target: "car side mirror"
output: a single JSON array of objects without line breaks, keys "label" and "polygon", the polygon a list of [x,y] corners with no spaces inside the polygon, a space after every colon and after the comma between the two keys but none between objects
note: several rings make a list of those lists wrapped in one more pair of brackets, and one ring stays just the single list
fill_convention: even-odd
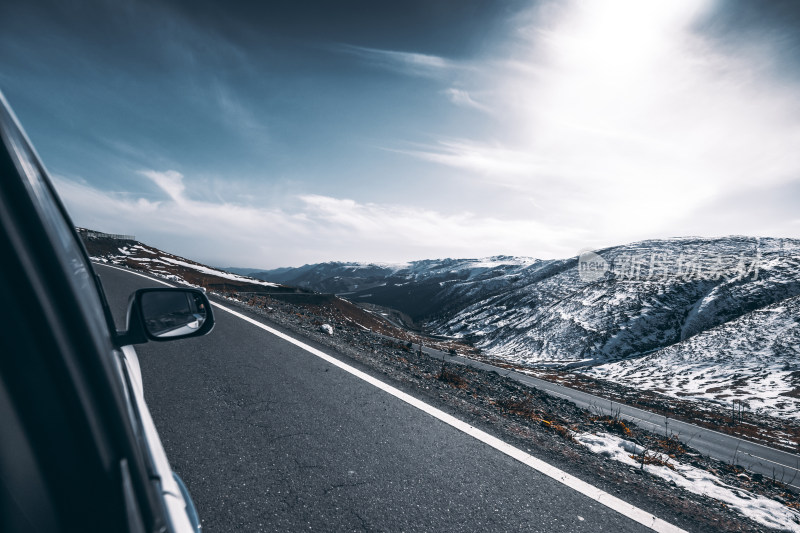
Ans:
[{"label": "car side mirror", "polygon": [[120,345],[144,343],[150,341],[169,341],[204,335],[212,330],[214,323],[213,312],[208,298],[202,290],[186,288],[149,288],[136,290],[129,299],[127,318],[127,331],[118,334],[118,341]]}]

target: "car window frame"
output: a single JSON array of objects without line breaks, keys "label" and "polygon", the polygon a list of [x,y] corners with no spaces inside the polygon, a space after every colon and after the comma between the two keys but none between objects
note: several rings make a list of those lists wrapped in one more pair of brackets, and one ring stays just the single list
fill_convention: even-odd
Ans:
[{"label": "car window frame", "polygon": [[[19,181],[5,178],[2,192],[12,197],[4,198],[3,231],[7,232],[10,244],[7,253],[15,253],[16,257],[8,258],[8,263],[19,262],[17,275],[28,278],[32,296],[45,308],[58,306],[69,311],[71,302],[75,316],[64,316],[45,312],[41,319],[47,326],[47,333],[61,334],[60,347],[73,392],[78,396],[101,462],[109,472],[110,477],[119,480],[123,475],[117,470],[119,459],[126,462],[139,507],[149,527],[160,529],[165,523],[164,505],[150,479],[150,459],[137,434],[136,421],[129,418],[130,402],[115,365],[119,363],[120,353],[116,344],[117,332],[103,291],[85,248],[39,157],[4,98],[0,95],[0,157],[5,158],[1,171],[15,174]],[[64,318],[83,332],[83,338],[76,332],[60,326],[58,318]],[[63,301],[46,302],[56,292]],[[75,274],[83,279],[75,284]],[[45,354],[54,358],[58,354]]]}]

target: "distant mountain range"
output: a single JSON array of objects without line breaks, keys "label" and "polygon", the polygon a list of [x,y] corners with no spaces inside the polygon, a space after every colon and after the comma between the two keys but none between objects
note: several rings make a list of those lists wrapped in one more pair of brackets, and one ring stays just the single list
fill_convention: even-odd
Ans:
[{"label": "distant mountain range", "polygon": [[755,239],[742,236],[716,239],[689,238],[645,241],[586,253],[569,259],[551,260],[503,256],[480,259],[427,260],[395,265],[334,262],[246,274],[259,279],[339,294],[352,301],[378,304],[403,311],[431,332],[470,340],[490,355],[527,366],[569,367],[631,385],[640,385],[669,394],[729,402],[734,399],[778,415],[800,418],[800,241],[793,239]]}]

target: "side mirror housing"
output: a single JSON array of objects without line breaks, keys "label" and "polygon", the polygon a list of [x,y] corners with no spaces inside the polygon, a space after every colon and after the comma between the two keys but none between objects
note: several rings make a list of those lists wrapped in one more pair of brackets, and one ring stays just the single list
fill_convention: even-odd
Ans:
[{"label": "side mirror housing", "polygon": [[205,335],[213,329],[214,317],[210,303],[204,292],[198,289],[184,288],[148,288],[135,291],[129,298],[127,317],[127,331],[118,333],[117,340],[120,345],[145,343],[149,341],[163,342]]}]

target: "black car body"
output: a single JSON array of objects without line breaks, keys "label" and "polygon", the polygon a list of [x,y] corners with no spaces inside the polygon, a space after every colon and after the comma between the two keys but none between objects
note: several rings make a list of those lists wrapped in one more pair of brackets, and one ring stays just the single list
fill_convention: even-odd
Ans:
[{"label": "black car body", "polygon": [[[184,486],[171,470],[144,399],[138,360],[131,344],[156,340],[172,340],[209,333],[214,323],[210,304],[202,291],[191,289],[150,289],[132,294],[126,331],[117,331],[100,283],[82,243],[41,162],[1,93],[0,98],[0,346],[0,531],[122,531],[139,532],[162,531],[186,532],[199,530],[199,521]],[[167,291],[185,292],[184,301],[199,303],[207,310],[189,328],[165,337],[146,328],[156,320],[146,314],[142,300]],[[163,301],[182,301],[174,293]],[[195,321],[199,315],[183,313]]]}]

